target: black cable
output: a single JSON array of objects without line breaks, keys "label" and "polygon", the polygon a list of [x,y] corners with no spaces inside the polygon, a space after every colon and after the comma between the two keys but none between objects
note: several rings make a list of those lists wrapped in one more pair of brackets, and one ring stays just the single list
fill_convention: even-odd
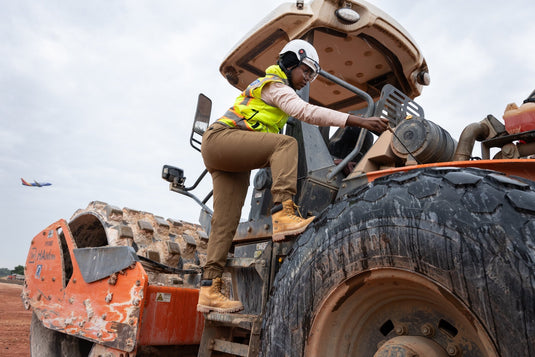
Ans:
[{"label": "black cable", "polygon": [[415,160],[417,164],[423,164],[417,160],[417,159],[412,153],[405,145],[395,133],[393,129],[388,125],[387,128],[400,143],[410,156]]}]

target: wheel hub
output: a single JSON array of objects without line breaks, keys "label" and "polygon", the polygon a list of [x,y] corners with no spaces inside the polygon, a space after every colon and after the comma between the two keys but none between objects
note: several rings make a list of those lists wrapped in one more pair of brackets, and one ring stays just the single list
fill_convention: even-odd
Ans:
[{"label": "wheel hub", "polygon": [[427,338],[419,336],[397,336],[383,343],[373,357],[448,357],[448,354],[443,350],[439,344]]},{"label": "wheel hub", "polygon": [[469,310],[444,289],[439,287],[425,277],[416,273],[398,269],[377,269],[347,279],[329,294],[319,307],[312,326],[305,353],[307,357],[321,357],[329,354],[339,356],[410,357],[446,357],[463,355],[462,351],[470,351],[470,356],[497,356],[484,329],[471,314]]}]

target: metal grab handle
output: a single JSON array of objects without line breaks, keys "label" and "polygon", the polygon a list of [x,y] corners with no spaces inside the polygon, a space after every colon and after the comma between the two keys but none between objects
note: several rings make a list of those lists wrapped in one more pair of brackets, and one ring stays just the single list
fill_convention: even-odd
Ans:
[{"label": "metal grab handle", "polygon": [[[361,97],[366,100],[368,106],[364,117],[368,117],[372,116],[375,110],[375,104],[372,97],[366,92],[321,69],[319,74],[329,80],[345,88]],[[330,180],[343,170],[343,169],[360,151],[364,142],[364,140],[368,131],[367,129],[361,128],[357,142],[354,149],[327,175],[327,179]]]},{"label": "metal grab handle", "polygon": [[327,175],[327,179],[330,180],[335,177],[338,173],[342,171],[345,166],[359,153],[363,145],[366,136],[368,132],[368,129],[361,128],[357,142],[354,149]]},{"label": "metal grab handle", "polygon": [[368,117],[372,116],[375,110],[375,104],[372,97],[366,92],[352,85],[333,75],[321,69],[318,74],[329,80],[345,88],[361,97],[367,101],[368,107],[364,117]]}]

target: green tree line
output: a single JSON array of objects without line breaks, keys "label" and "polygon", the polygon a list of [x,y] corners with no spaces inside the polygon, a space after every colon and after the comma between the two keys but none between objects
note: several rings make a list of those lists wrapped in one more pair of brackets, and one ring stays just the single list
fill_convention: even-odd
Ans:
[{"label": "green tree line", "polygon": [[20,265],[17,266],[12,269],[13,270],[6,268],[0,268],[0,277],[2,276],[6,276],[12,274],[18,274],[23,275],[24,273],[24,266]]}]

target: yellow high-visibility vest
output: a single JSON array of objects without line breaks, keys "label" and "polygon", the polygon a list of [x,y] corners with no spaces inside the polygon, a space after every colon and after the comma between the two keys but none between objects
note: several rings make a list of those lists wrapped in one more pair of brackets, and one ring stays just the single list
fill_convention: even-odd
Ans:
[{"label": "yellow high-visibility vest", "polygon": [[262,89],[267,83],[274,82],[279,82],[288,85],[288,80],[286,75],[278,65],[272,65],[266,69],[266,76],[259,78],[254,81],[237,97],[233,107],[230,108],[218,121],[222,122],[229,126],[254,131],[277,133],[281,130],[288,120],[288,115],[280,109],[269,105],[261,100],[261,93]]}]

